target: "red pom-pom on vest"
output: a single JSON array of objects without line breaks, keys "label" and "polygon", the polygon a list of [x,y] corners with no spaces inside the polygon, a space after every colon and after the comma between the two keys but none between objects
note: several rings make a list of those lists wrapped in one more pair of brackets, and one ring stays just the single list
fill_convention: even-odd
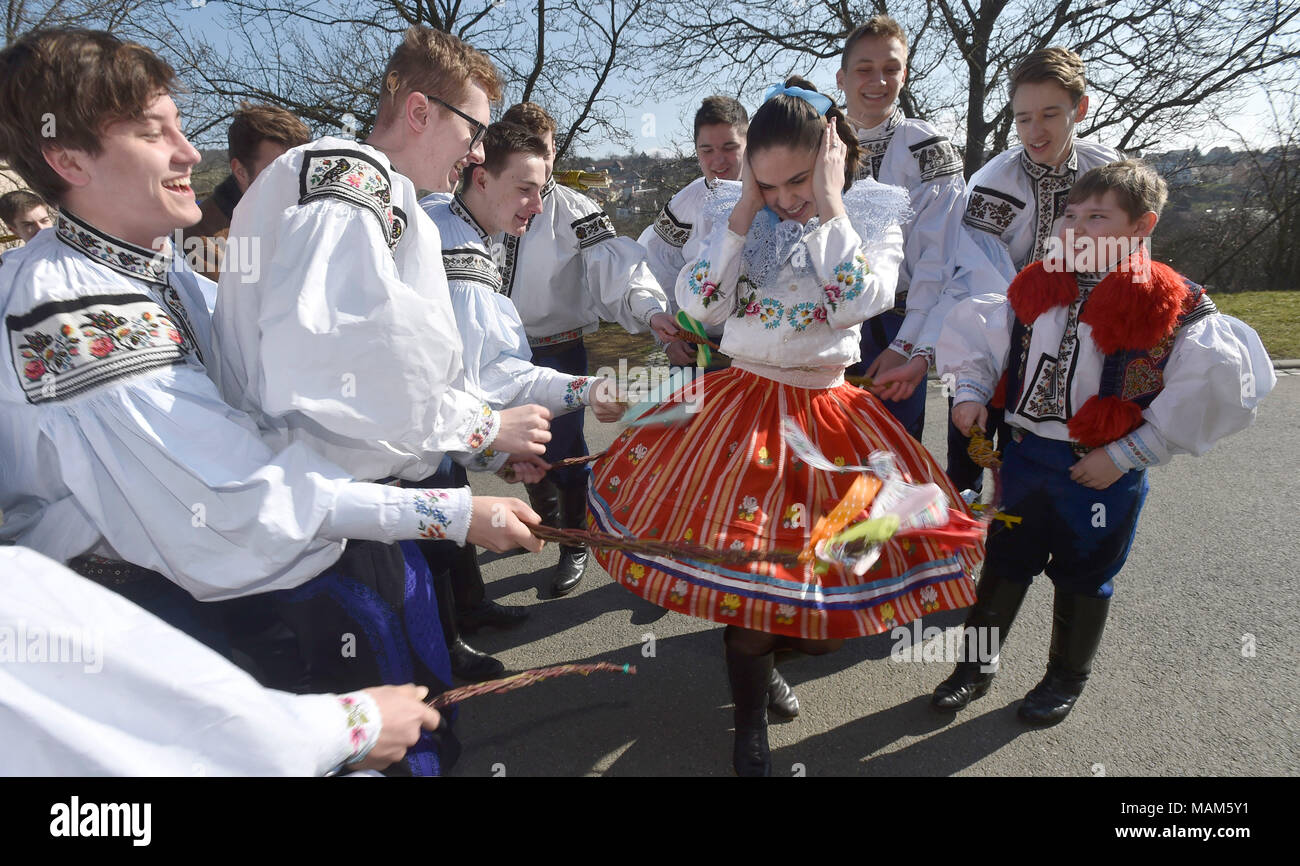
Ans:
[{"label": "red pom-pom on vest", "polygon": [[1088,399],[1066,424],[1072,439],[1090,448],[1099,448],[1117,440],[1136,429],[1143,423],[1142,409],[1137,403],[1112,396],[1102,397],[1095,395]]}]

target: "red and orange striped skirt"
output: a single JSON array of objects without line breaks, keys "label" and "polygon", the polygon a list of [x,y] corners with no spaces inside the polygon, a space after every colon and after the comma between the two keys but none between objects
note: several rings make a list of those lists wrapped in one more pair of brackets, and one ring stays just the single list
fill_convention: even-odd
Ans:
[{"label": "red and orange striped skirt", "polygon": [[[640,426],[625,431],[596,465],[588,495],[590,527],[624,537],[687,541],[720,549],[802,550],[818,517],[827,513],[844,495],[856,474],[819,471],[805,464],[785,446],[780,430],[783,416],[795,417],[822,454],[840,465],[864,465],[871,451],[892,451],[899,469],[914,483],[935,482],[945,491],[953,507],[970,512],[939,466],[870,393],[848,383],[824,390],[786,385],[734,367],[704,376],[689,394],[698,408],[689,424],[671,427]],[[789,567],[770,563],[722,564],[624,551],[596,550],[597,561],[623,586],[661,607],[702,618],[775,634],[820,639],[873,635],[931,613],[970,606],[975,598],[972,573],[984,554],[983,544],[955,552],[928,540],[887,541],[877,562],[861,577],[834,564],[824,575],[815,573],[811,563]],[[668,411],[672,400],[653,411]]]}]

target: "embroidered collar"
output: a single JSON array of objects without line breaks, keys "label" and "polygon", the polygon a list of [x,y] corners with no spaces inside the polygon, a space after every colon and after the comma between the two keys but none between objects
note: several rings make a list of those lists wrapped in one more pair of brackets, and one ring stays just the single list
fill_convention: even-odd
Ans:
[{"label": "embroidered collar", "polygon": [[1022,148],[1020,156],[1021,165],[1027,174],[1035,180],[1040,180],[1044,177],[1050,175],[1060,176],[1077,171],[1078,163],[1077,151],[1072,143],[1070,153],[1066,160],[1058,167],[1047,166],[1033,161],[1028,155],[1027,151]]},{"label": "embroidered collar", "polygon": [[70,247],[120,273],[156,285],[167,286],[166,275],[172,264],[172,249],[169,239],[162,251],[150,250],[134,245],[105,233],[79,218],[65,208],[60,208],[56,220],[56,236]]},{"label": "embroidered collar", "polygon": [[556,185],[556,182],[552,173],[547,180],[542,189],[541,196],[544,198],[552,193]]},{"label": "embroidered collar", "polygon": [[715,178],[716,179],[711,179],[706,176],[704,178],[706,189],[711,190],[716,189],[719,181]]},{"label": "embroidered collar", "polygon": [[857,131],[858,136],[860,140],[869,140],[891,136],[896,127],[906,118],[900,106],[896,105],[887,119],[874,127],[867,128],[858,121],[852,118],[848,118]]},{"label": "embroidered collar", "polygon": [[468,209],[461,195],[457,192],[449,203],[452,212],[473,228],[478,234],[483,242],[490,248],[489,235]]}]

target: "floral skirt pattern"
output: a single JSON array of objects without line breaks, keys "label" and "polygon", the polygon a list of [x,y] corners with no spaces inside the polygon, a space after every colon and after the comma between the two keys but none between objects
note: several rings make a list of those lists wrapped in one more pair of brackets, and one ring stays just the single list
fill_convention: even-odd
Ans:
[{"label": "floral skirt pattern", "polygon": [[[685,541],[721,549],[802,550],[814,524],[840,500],[857,475],[814,470],[787,448],[780,433],[782,417],[795,417],[819,451],[839,465],[864,465],[873,450],[892,451],[900,471],[913,483],[938,483],[954,507],[970,512],[939,466],[870,393],[848,383],[829,389],[808,389],[780,383],[734,367],[706,375],[695,384],[687,402],[698,409],[684,426],[636,426],[625,431],[596,465],[588,495],[590,528],[626,537]],[[874,635],[930,613],[970,606],[975,601],[973,571],[984,555],[983,544],[955,552],[928,540],[887,541],[877,562],[861,577],[834,564],[825,574],[816,574],[811,563],[788,567],[770,563],[720,564],[627,551],[595,550],[597,561],[623,586],[661,607],[709,620],[775,634],[821,639]],[[671,401],[653,412],[670,411]]]}]

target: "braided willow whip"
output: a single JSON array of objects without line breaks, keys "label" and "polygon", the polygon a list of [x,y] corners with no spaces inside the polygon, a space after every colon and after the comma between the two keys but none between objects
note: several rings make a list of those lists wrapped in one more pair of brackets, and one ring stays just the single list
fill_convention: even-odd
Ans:
[{"label": "braided willow whip", "polygon": [[586,464],[597,460],[605,456],[606,451],[602,451],[597,453],[581,456],[566,458],[555,461],[551,464],[552,469],[559,469]]},{"label": "braided willow whip", "polygon": [[968,446],[968,454],[974,463],[984,468],[995,469],[1001,466],[1000,452],[994,450],[992,442],[986,438],[984,431],[976,425],[972,425],[969,434],[971,440]]},{"label": "braided willow whip", "polygon": [[620,672],[630,674],[637,674],[636,667],[628,664],[620,665],[604,662],[590,664],[567,664],[530,670],[497,680],[474,684],[444,692],[426,703],[436,709],[461,702],[468,698],[484,694],[506,692],[532,685],[546,679],[569,674],[580,674],[585,676],[598,671]]},{"label": "braided willow whip", "polygon": [[707,339],[708,338],[682,329],[678,332],[677,337],[682,340],[693,344],[706,346],[715,351],[721,351],[719,345]]},{"label": "braided willow whip", "polygon": [[721,550],[683,542],[671,542],[645,539],[627,538],[606,533],[575,529],[556,529],[545,526],[531,526],[530,531],[536,537],[574,547],[587,546],[641,553],[647,555],[689,559],[712,563],[745,564],[753,562],[769,562],[792,567],[799,565],[799,551],[789,550],[750,551],[742,550]]}]

